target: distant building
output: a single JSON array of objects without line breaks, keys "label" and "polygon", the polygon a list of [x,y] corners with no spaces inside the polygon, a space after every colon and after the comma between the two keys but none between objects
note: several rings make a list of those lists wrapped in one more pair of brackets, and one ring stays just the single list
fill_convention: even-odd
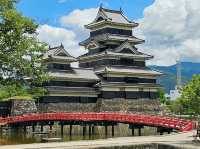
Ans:
[{"label": "distant building", "polygon": [[170,93],[165,95],[168,99],[173,100],[175,100],[181,97],[181,95],[180,91],[176,86],[174,90],[170,90]]},{"label": "distant building", "polygon": [[177,70],[176,75],[176,85],[174,90],[170,90],[170,93],[165,95],[168,99],[173,100],[175,100],[181,97],[181,92],[180,91],[182,87],[181,72],[181,64],[180,60],[178,60],[176,66],[177,64],[176,70],[177,68],[176,72]]},{"label": "distant building", "polygon": [[[40,101],[42,105],[43,110],[51,111],[60,110],[70,111],[69,104],[72,108],[76,103],[77,107],[77,111],[81,111],[80,109],[87,111],[93,110],[96,111],[112,111],[121,110],[124,105],[127,105],[126,111],[132,111],[137,110],[139,111],[148,110],[148,106],[152,106],[149,110],[158,110],[158,90],[161,86],[156,83],[156,77],[162,75],[162,73],[149,69],[146,65],[145,61],[153,58],[153,56],[138,51],[135,45],[144,43],[144,40],[134,37],[132,31],[138,24],[127,19],[124,15],[122,11],[111,10],[100,7],[97,16],[93,22],[85,26],[86,28],[90,30],[90,37],[84,41],[80,42],[80,46],[84,46],[88,51],[88,53],[82,55],[76,59],[66,52],[62,45],[58,47],[50,48],[48,52],[44,55],[45,61],[48,65],[48,70],[49,74],[52,78],[45,86],[49,92],[48,96],[42,97]],[[72,68],[69,64],[76,61],[79,61],[79,68]],[[55,108],[56,103],[67,103],[68,107],[60,104]],[[45,103],[49,103],[46,106]],[[112,106],[117,108],[111,108]],[[74,109],[76,111],[75,106]]]}]

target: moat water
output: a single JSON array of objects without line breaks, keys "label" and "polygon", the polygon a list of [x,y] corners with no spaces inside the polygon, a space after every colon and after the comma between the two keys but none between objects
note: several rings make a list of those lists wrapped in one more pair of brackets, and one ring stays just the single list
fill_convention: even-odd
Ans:
[{"label": "moat water", "polygon": [[95,148],[98,149],[182,149],[184,148],[175,147],[170,145],[158,144],[144,144],[143,145],[139,145],[125,146],[121,146],[111,147],[107,147]]},{"label": "moat water", "polygon": [[[32,133],[31,128],[32,127],[28,128],[26,133],[24,133],[23,129],[18,130],[18,131],[10,129],[6,129],[1,132],[0,139],[0,145],[6,145],[23,144],[36,143],[40,143],[44,142],[44,138],[58,138],[62,140],[59,140],[63,142],[67,141],[86,140],[92,140],[109,138],[113,137],[112,134],[111,127],[108,127],[108,133],[106,137],[105,132],[105,128],[100,126],[96,127],[95,126],[95,131],[94,135],[89,135],[88,128],[87,129],[85,136],[83,136],[83,128],[80,126],[74,126],[72,130],[72,134],[70,137],[69,132],[69,127],[67,126],[64,127],[64,131],[63,136],[61,136],[60,127],[58,126],[54,126],[52,131],[49,130],[49,127],[44,127],[44,132],[46,132],[46,134],[38,134]],[[114,137],[125,137],[132,136],[132,131],[128,127],[128,125],[117,125],[119,126],[115,126],[115,133]],[[142,134],[143,136],[154,135],[158,135],[156,128],[146,127],[145,126],[142,130]],[[138,131],[139,130],[135,129],[135,136],[138,136]],[[40,127],[39,127],[34,131],[39,132],[40,132]]]},{"label": "moat water", "polygon": [[[105,127],[100,127],[102,126],[95,127],[95,134],[93,135],[89,135],[88,128],[87,129],[85,136],[83,136],[83,128],[80,126],[74,126],[72,131],[72,135],[70,137],[69,132],[69,127],[67,126],[64,127],[64,131],[63,136],[61,136],[60,127],[58,126],[54,126],[52,131],[50,131],[49,127],[44,127],[44,132],[46,132],[46,134],[37,134],[33,133],[31,127],[27,129],[27,131],[25,134],[23,129],[13,131],[13,129],[5,129],[1,132],[0,139],[0,146],[3,145],[12,145],[21,144],[40,143],[44,143],[44,138],[55,138],[62,139],[58,141],[65,142],[69,141],[88,140],[92,140],[109,138],[113,137],[112,135],[111,127],[108,127],[108,133],[106,137],[105,132]],[[179,149],[172,146],[157,144],[142,144],[144,145],[124,146],[109,147],[97,148],[98,149]],[[115,135],[114,137],[128,137],[132,136],[132,131],[127,127],[129,126],[124,124],[122,125],[115,126]],[[156,128],[148,127],[144,127],[142,130],[142,136],[156,135],[160,135],[157,132]],[[138,136],[139,134],[137,129],[135,129],[135,136]],[[39,127],[34,131],[38,132],[40,131],[40,127]]]}]

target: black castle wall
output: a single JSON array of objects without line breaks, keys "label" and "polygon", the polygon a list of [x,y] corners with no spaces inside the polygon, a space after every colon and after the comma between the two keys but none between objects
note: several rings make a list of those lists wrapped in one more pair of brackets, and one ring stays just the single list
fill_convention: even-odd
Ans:
[{"label": "black castle wall", "polygon": [[115,91],[117,92],[109,91],[102,91],[101,95],[100,93],[100,98],[109,99],[119,98],[130,99],[150,99],[148,100],[153,99],[157,99],[158,97],[158,93],[156,92],[139,92],[135,91],[137,92],[130,91],[132,92],[125,91],[127,92],[123,91]]},{"label": "black castle wall", "polygon": [[113,59],[108,59],[98,60],[90,62],[80,62],[79,66],[85,68],[95,67],[100,66],[109,65],[113,65],[113,66],[117,65],[124,66],[122,65],[129,66],[134,66],[141,67],[145,67],[145,62],[143,61],[135,61],[132,59],[126,59],[124,58],[119,60]]},{"label": "black castle wall", "polygon": [[90,36],[92,37],[103,34],[108,33],[116,35],[121,35],[132,36],[132,30],[119,29],[113,28],[105,28],[95,31],[90,32]]}]

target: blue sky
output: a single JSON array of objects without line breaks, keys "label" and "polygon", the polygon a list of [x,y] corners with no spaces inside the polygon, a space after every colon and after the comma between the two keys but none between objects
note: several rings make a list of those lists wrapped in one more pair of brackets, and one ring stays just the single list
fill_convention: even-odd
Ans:
[{"label": "blue sky", "polygon": [[120,7],[122,7],[125,13],[130,19],[134,20],[142,17],[144,8],[152,4],[154,0],[21,0],[17,7],[23,14],[34,19],[35,20],[40,24],[47,24],[52,25],[59,26],[59,21],[58,21],[60,17],[69,13],[75,9],[82,9],[95,8],[103,4],[104,7],[107,7],[113,9],[120,9]]},{"label": "blue sky", "polygon": [[89,31],[84,28],[84,25],[92,22],[96,15],[101,2],[106,8],[119,10],[121,6],[124,12],[124,13],[129,19],[139,23],[139,27],[133,29],[133,35],[139,38],[145,39],[145,43],[141,45],[137,45],[138,50],[145,53],[153,55],[155,59],[148,61],[148,64],[155,65],[171,65],[176,63],[177,59],[181,59],[183,61],[200,62],[200,32],[199,28],[200,24],[200,0],[21,0],[17,6],[17,9],[25,15],[32,18],[39,24],[38,35],[39,40],[47,43],[52,46],[56,46],[62,43],[70,54],[74,56],[79,56],[87,51],[78,45],[79,42],[85,40],[89,35]]}]

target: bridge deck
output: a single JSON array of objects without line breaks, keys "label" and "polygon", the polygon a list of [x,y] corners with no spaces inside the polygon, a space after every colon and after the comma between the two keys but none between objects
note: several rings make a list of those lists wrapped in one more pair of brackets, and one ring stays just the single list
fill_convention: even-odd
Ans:
[{"label": "bridge deck", "polygon": [[28,114],[20,116],[15,116],[3,118],[0,118],[0,125],[5,125],[19,123],[33,122],[48,121],[73,121],[94,122],[99,122],[104,121],[121,123],[136,124],[147,126],[170,128],[171,128],[175,129],[179,131],[189,131],[193,129],[194,128],[194,124],[192,121],[175,118],[158,116],[146,115],[133,114],[121,113],[44,113],[40,114]]}]

